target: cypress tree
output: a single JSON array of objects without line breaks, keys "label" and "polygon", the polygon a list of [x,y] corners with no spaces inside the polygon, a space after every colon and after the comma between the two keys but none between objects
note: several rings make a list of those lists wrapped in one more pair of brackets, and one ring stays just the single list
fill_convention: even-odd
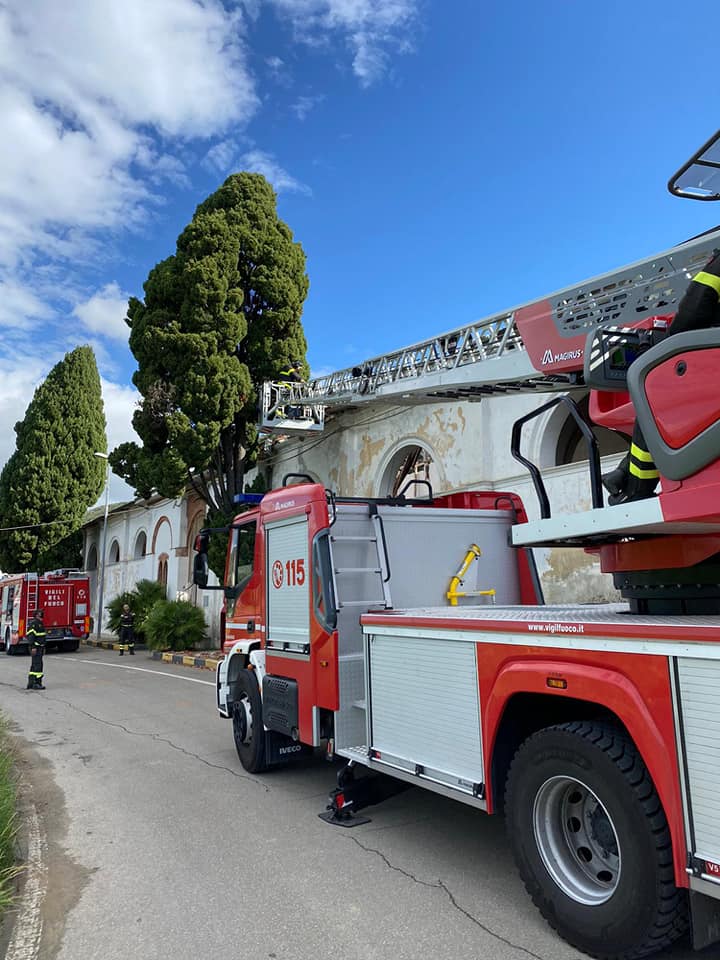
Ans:
[{"label": "cypress tree", "polygon": [[92,347],[81,346],[69,353],[51,371],[35,392],[22,421],[15,424],[16,448],[0,474],[0,528],[31,527],[27,529],[0,531],[0,568],[8,572],[43,571],[46,563],[56,567],[63,552],[57,547],[67,538],[72,547],[67,566],[77,561],[75,542],[86,510],[95,502],[103,488],[105,463],[93,453],[106,450],[105,420],[100,381]]},{"label": "cypress tree", "polygon": [[144,285],[145,299],[130,298],[128,310],[129,344],[139,366],[132,379],[143,398],[132,423],[143,444],[124,443],[111,453],[111,467],[145,498],[154,490],[165,496],[177,496],[190,484],[210,507],[213,518],[232,516],[234,495],[243,491],[243,474],[257,452],[257,388],[263,380],[274,378],[290,360],[305,358],[306,343],[301,323],[302,308],[308,289],[304,252],[276,211],[276,193],[261,174],[236,173],[200,205],[177,241],[176,253],[152,268]]}]

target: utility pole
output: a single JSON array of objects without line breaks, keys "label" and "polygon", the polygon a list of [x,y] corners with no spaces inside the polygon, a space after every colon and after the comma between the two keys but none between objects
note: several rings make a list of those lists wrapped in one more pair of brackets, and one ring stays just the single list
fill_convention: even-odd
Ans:
[{"label": "utility pole", "polygon": [[104,508],[104,517],[102,538],[100,576],[98,586],[98,599],[96,623],[96,639],[100,642],[103,617],[103,601],[106,554],[107,524],[108,520],[109,492],[109,477],[110,467],[108,454],[95,451],[94,455],[106,461],[105,491]]}]

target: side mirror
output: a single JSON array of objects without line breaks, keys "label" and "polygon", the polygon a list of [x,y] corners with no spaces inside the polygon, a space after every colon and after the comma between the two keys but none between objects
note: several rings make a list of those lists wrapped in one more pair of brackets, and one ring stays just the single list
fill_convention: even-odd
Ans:
[{"label": "side mirror", "polygon": [[209,532],[203,531],[195,536],[194,549],[197,553],[203,554],[207,554],[209,545],[209,539],[210,535]]},{"label": "side mirror", "polygon": [[[206,551],[196,553],[193,564],[193,583],[201,588],[207,587],[209,573],[208,558]],[[196,544],[200,537],[196,538]]]}]

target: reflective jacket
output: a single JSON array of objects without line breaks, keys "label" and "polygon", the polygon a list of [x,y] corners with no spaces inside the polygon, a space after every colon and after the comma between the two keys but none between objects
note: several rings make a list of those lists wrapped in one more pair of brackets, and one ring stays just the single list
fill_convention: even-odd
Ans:
[{"label": "reflective jacket", "polygon": [[30,621],[26,635],[29,643],[35,648],[44,648],[47,636],[47,632],[41,619],[35,617]]}]

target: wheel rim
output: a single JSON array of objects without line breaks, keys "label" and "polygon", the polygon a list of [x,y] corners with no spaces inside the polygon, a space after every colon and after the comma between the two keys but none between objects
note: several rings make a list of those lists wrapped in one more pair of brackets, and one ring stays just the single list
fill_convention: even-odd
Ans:
[{"label": "wheel rim", "polygon": [[605,806],[587,785],[574,778],[559,776],[550,779],[541,786],[535,797],[533,813],[533,827],[536,844],[545,866],[554,881],[570,898],[584,905],[598,906],[609,900],[617,889],[621,871],[621,852],[615,828]]},{"label": "wheel rim", "polygon": [[238,718],[239,722],[238,725],[241,731],[240,739],[243,744],[248,744],[252,741],[253,727],[253,718],[251,705],[247,696],[242,696],[240,700],[236,702],[235,709],[243,712],[243,718]]}]

